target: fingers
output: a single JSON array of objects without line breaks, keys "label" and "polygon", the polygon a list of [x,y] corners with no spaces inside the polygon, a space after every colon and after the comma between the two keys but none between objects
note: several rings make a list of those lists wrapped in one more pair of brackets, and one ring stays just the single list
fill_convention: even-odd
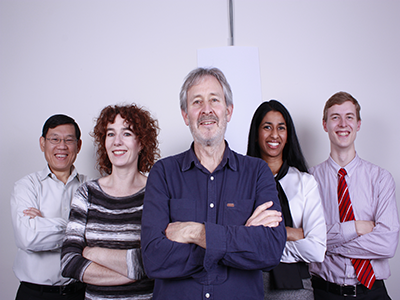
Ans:
[{"label": "fingers", "polygon": [[31,220],[32,219],[36,217],[43,217],[41,213],[38,209],[32,207],[30,208],[29,208],[23,211],[24,216],[29,216]]},{"label": "fingers", "polygon": [[185,223],[187,222],[172,222],[174,223],[169,223],[166,229],[165,230],[165,234],[168,239],[172,241],[183,243],[185,243],[185,241],[183,235],[183,231],[185,227]]},{"label": "fingers", "polygon": [[362,235],[372,232],[375,226],[375,223],[372,221],[356,220],[354,224],[355,224],[356,231],[359,236]]},{"label": "fingers", "polygon": [[261,225],[267,227],[277,227],[282,220],[282,216],[281,212],[274,210],[267,210],[273,205],[273,201],[269,201],[257,207],[250,218],[246,222],[245,226],[259,226]]},{"label": "fingers", "polygon": [[251,217],[249,218],[254,218],[256,217],[263,212],[269,208],[272,207],[273,203],[272,201],[267,201],[269,202],[266,202],[258,206],[254,211]]},{"label": "fingers", "polygon": [[249,219],[247,223],[246,222],[246,226],[260,226],[269,227],[271,228],[279,226],[279,224],[282,220],[281,213],[277,211],[265,211],[255,218],[251,220]]}]

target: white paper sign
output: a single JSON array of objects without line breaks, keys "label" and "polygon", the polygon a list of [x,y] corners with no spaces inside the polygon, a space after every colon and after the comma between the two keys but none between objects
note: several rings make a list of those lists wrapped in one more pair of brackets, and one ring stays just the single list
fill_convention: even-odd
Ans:
[{"label": "white paper sign", "polygon": [[232,119],[228,124],[226,135],[227,140],[231,149],[242,154],[246,154],[249,128],[253,114],[262,101],[258,48],[254,47],[240,47],[233,46],[227,47],[198,49],[198,67],[217,67],[224,73],[232,89],[234,107]]}]

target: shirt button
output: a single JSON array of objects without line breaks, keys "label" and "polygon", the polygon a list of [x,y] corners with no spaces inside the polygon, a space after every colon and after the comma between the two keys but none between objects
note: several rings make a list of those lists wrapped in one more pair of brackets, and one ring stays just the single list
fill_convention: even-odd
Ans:
[{"label": "shirt button", "polygon": [[209,292],[208,294],[207,292],[205,295],[206,298],[209,298],[210,296]]},{"label": "shirt button", "polygon": [[214,176],[211,176],[210,179],[211,180],[213,181],[214,180]]},{"label": "shirt button", "polygon": [[214,203],[210,203],[210,208],[214,208]]}]

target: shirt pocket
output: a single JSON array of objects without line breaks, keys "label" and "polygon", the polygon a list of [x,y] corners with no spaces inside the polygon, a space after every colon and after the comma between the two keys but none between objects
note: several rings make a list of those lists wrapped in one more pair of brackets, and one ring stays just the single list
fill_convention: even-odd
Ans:
[{"label": "shirt pocket", "polygon": [[175,222],[178,221],[182,222],[189,221],[195,221],[195,214],[196,216],[195,207],[195,201],[192,199],[186,198],[183,198],[179,199],[171,199],[170,202],[170,212],[171,222]]},{"label": "shirt pocket", "polygon": [[235,225],[244,225],[249,217],[250,217],[254,209],[254,200],[252,199],[243,199],[245,200],[231,201],[225,203],[224,212],[224,224]]}]

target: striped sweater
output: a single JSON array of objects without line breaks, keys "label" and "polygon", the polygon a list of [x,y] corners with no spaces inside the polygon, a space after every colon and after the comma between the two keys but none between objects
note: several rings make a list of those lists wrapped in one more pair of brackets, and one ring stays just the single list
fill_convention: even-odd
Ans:
[{"label": "striped sweater", "polygon": [[66,277],[71,277],[82,281],[84,272],[91,262],[82,256],[82,251],[86,246],[128,250],[127,260],[128,272],[128,277],[137,280],[133,283],[120,286],[98,286],[88,284],[86,291],[86,299],[151,299],[154,282],[145,275],[141,257],[140,242],[142,209],[143,209],[144,188],[136,194],[125,197],[113,197],[103,192],[97,179],[81,185],[76,192],[72,202],[70,215],[62,248],[61,259],[62,274]]}]

